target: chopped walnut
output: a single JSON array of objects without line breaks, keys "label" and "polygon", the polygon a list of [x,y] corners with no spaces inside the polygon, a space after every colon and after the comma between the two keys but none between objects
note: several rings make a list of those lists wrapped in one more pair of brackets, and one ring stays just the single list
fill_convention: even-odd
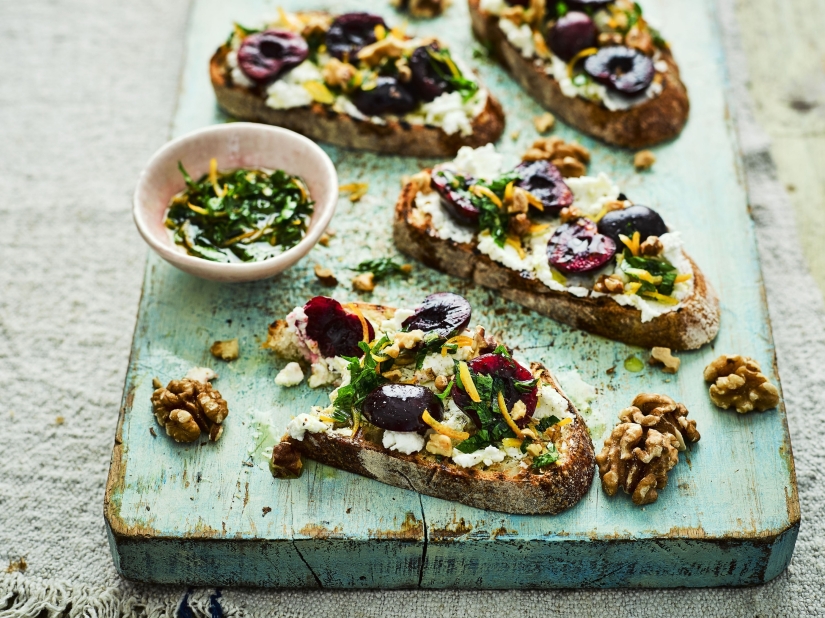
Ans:
[{"label": "chopped walnut", "polygon": [[377,66],[380,62],[386,58],[396,59],[401,58],[406,48],[405,42],[392,36],[388,36],[385,38],[363,47],[357,54],[357,58],[371,67]]},{"label": "chopped walnut", "polygon": [[655,365],[656,363],[660,363],[664,365],[663,372],[673,374],[677,372],[682,361],[678,358],[673,356],[670,349],[665,347],[652,347],[651,354],[649,361],[650,365]]},{"label": "chopped walnut", "polygon": [[520,26],[525,23],[525,10],[523,6],[516,5],[514,6],[506,6],[501,12],[501,17],[510,21],[517,26]]},{"label": "chopped walnut", "polygon": [[595,283],[593,287],[593,291],[605,294],[610,294],[623,293],[624,289],[624,283],[620,276],[616,275],[612,275],[608,276],[602,275]]},{"label": "chopped walnut", "polygon": [[648,28],[641,27],[637,24],[630,29],[625,36],[625,46],[636,49],[648,56],[652,56],[655,52],[655,48],[652,36]]},{"label": "chopped walnut", "polygon": [[717,406],[723,409],[735,408],[738,413],[746,413],[754,410],[763,411],[776,407],[779,403],[779,391],[761,371],[760,365],[753,359],[739,355],[722,355],[710,363],[704,370],[704,379],[708,382],[713,382],[709,390],[711,400]]},{"label": "chopped walnut", "polygon": [[173,380],[164,388],[155,380],[156,389],[153,393],[151,399],[154,412],[159,424],[166,429],[168,435],[179,442],[191,442],[197,440],[201,432],[205,432],[213,442],[220,438],[222,431],[222,424],[228,414],[227,404],[218,391],[213,389],[210,383],[185,378],[181,380]]},{"label": "chopped walnut", "polygon": [[452,0],[391,0],[391,2],[399,11],[408,11],[411,16],[415,18],[432,18],[442,14],[447,7],[451,4]]},{"label": "chopped walnut", "polygon": [[327,247],[328,246],[331,239],[331,236],[327,233],[323,233],[320,237],[318,243],[325,247]]},{"label": "chopped walnut", "polygon": [[340,61],[336,58],[332,58],[323,68],[323,77],[324,81],[328,86],[333,87],[341,88],[345,91],[351,90],[355,85],[356,77],[358,74],[358,69],[351,64]]},{"label": "chopped walnut", "polygon": [[512,409],[509,413],[513,421],[518,420],[525,417],[527,410],[526,406],[523,401],[517,400]]},{"label": "chopped walnut", "polygon": [[560,215],[561,223],[565,223],[581,218],[584,214],[577,208],[572,206],[561,208]]},{"label": "chopped walnut", "polygon": [[326,33],[331,23],[331,17],[328,15],[320,13],[305,13],[300,17],[304,24],[301,35],[305,38]]},{"label": "chopped walnut", "polygon": [[644,240],[639,247],[639,253],[644,256],[653,257],[660,255],[663,252],[664,248],[663,244],[658,236],[650,236]]},{"label": "chopped walnut", "polygon": [[453,448],[452,446],[452,442],[448,436],[435,433],[430,436],[425,449],[430,453],[447,457],[451,456]]},{"label": "chopped walnut", "polygon": [[565,178],[577,178],[585,175],[586,169],[585,165],[577,159],[571,156],[566,156],[561,159],[552,159],[551,162]]},{"label": "chopped walnut", "polygon": [[426,195],[432,192],[431,174],[426,170],[418,173],[410,177],[409,178],[409,182],[414,184],[418,192],[420,192]]},{"label": "chopped walnut", "polygon": [[210,352],[214,357],[219,358],[225,361],[229,361],[236,360],[239,356],[239,347],[238,338],[233,338],[235,339],[220,341],[215,341],[210,348]]},{"label": "chopped walnut", "polygon": [[413,350],[423,339],[424,335],[423,331],[417,329],[409,332],[399,332],[394,336],[393,343],[379,352],[396,360],[402,350]]},{"label": "chopped walnut", "polygon": [[513,190],[513,198],[511,203],[507,207],[507,212],[511,214],[516,213],[527,213],[529,210],[528,192],[524,189],[520,187],[515,187]]},{"label": "chopped walnut", "polygon": [[623,45],[623,38],[621,34],[617,33],[604,32],[600,33],[598,38],[599,46],[603,47],[619,45]]},{"label": "chopped walnut", "polygon": [[439,392],[443,392],[447,388],[449,381],[447,377],[442,375],[440,375],[435,378],[434,383],[436,388]]},{"label": "chopped walnut", "polygon": [[541,453],[543,449],[542,445],[534,442],[528,445],[525,450],[534,457],[538,457]]},{"label": "chopped walnut", "polygon": [[619,487],[632,496],[632,501],[639,506],[657,501],[658,491],[667,487],[667,473],[678,463],[678,452],[685,449],[685,437],[692,442],[698,441],[700,436],[695,426],[695,421],[687,421],[687,409],[664,395],[640,394],[633,400],[633,405],[620,413],[619,418],[622,422],[615,427],[604,443],[603,449],[596,457],[603,488],[608,495],[615,495]]},{"label": "chopped walnut", "polygon": [[411,69],[407,63],[405,58],[403,57],[396,61],[397,72],[397,76],[400,82],[405,83],[409,82],[412,77],[412,73]]},{"label": "chopped walnut", "polygon": [[401,380],[403,373],[398,369],[393,369],[382,373],[381,375],[392,382],[397,382]]},{"label": "chopped walnut", "polygon": [[288,442],[280,442],[273,447],[273,451],[270,463],[270,471],[275,478],[282,478],[287,479],[299,477],[302,471],[302,462],[300,452],[296,449]]},{"label": "chopped walnut", "polygon": [[552,113],[547,112],[539,116],[533,117],[533,122],[536,129],[539,133],[546,133],[553,129],[556,120]]},{"label": "chopped walnut", "polygon": [[550,160],[550,156],[547,152],[541,149],[535,148],[529,148],[522,156],[522,160],[525,161]]},{"label": "chopped walnut", "polygon": [[374,274],[371,272],[367,272],[356,276],[352,279],[352,286],[356,291],[365,292],[369,292],[373,291],[375,287]]},{"label": "chopped walnut", "polygon": [[656,156],[649,150],[644,150],[636,153],[634,157],[634,166],[638,171],[650,169],[656,161]]},{"label": "chopped walnut", "polygon": [[527,234],[533,225],[531,220],[524,213],[520,213],[510,218],[508,226],[508,231],[511,235],[519,238]]},{"label": "chopped walnut", "polygon": [[314,272],[316,277],[321,284],[330,287],[337,287],[338,281],[331,269],[323,267],[319,264],[314,264]]}]

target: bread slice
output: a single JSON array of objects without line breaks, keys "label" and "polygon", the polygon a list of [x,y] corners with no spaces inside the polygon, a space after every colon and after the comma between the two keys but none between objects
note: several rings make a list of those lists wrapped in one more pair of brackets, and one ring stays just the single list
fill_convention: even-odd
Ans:
[{"label": "bread slice", "polygon": [[[537,470],[516,465],[506,469],[486,470],[475,467],[464,468],[446,459],[442,460],[425,451],[408,455],[387,449],[380,443],[380,429],[370,426],[350,437],[331,432],[317,433],[307,432],[302,441],[285,435],[273,453],[273,470],[285,463],[293,464],[299,455],[398,487],[483,509],[520,514],[556,514],[576,504],[588,492],[595,473],[595,452],[585,422],[550,371],[538,363],[532,363],[530,369],[540,383],[550,385],[564,397],[571,422],[557,428],[553,441],[560,456],[556,463]],[[288,360],[308,361],[291,342],[285,320],[278,320],[270,326],[266,346]],[[374,322],[392,317],[396,309],[384,306],[354,303],[366,318]]]},{"label": "bread slice", "polygon": [[680,79],[678,67],[669,50],[661,50],[662,60],[668,64],[662,94],[627,110],[611,111],[599,104],[579,97],[568,97],[563,94],[557,80],[546,74],[543,68],[521,54],[520,50],[510,43],[498,23],[500,17],[480,9],[480,0],[468,0],[472,26],[475,36],[490,49],[495,57],[527,93],[543,107],[551,111],[570,126],[610,144],[631,149],[640,149],[674,138],[681,132],[687,121],[689,113],[689,102],[686,88]]},{"label": "bread slice", "polygon": [[694,276],[694,289],[692,295],[683,300],[680,308],[643,323],[640,310],[623,306],[606,296],[581,298],[566,292],[552,290],[532,276],[510,269],[479,252],[474,243],[460,243],[440,237],[428,219],[424,223],[411,215],[419,187],[414,181],[403,188],[396,205],[393,229],[394,242],[399,250],[430,267],[497,291],[501,296],[568,325],[612,339],[647,348],[658,346],[679,350],[696,349],[713,340],[718,332],[720,317],[718,299],[710,284],[694,262],[690,260]]},{"label": "bread slice", "polygon": [[218,104],[226,113],[238,119],[276,125],[295,131],[315,140],[347,148],[418,157],[454,156],[462,146],[476,147],[496,141],[504,131],[505,121],[502,107],[494,97],[488,93],[485,109],[473,119],[471,135],[448,134],[440,127],[415,124],[394,120],[379,124],[337,112],[319,103],[290,109],[275,109],[266,105],[266,98],[254,90],[230,83],[227,77],[225,58],[230,49],[224,44],[213,55],[210,62],[210,76]]}]

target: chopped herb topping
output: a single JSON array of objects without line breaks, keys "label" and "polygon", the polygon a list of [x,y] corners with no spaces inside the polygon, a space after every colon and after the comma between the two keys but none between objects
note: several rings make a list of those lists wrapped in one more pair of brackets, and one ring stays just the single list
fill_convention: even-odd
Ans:
[{"label": "chopped herb topping", "polygon": [[[472,402],[465,407],[477,414],[481,423],[481,429],[472,437],[458,444],[455,448],[465,453],[471,453],[506,438],[515,438],[515,434],[504,419],[499,408],[497,394],[505,389],[505,384],[501,378],[476,373],[469,369],[472,378],[480,398],[480,402]],[[455,381],[459,388],[464,389],[456,361],[456,372]]]},{"label": "chopped herb topping", "polygon": [[477,92],[479,87],[476,82],[465,77],[454,61],[448,49],[441,49],[435,50],[430,46],[426,48],[430,57],[430,64],[437,75],[448,82],[452,90],[460,93],[464,102],[468,101]]},{"label": "chopped herb topping", "polygon": [[294,246],[304,237],[314,208],[307,189],[302,179],[279,170],[273,172],[253,169],[240,169],[229,172],[218,172],[213,158],[212,171],[195,182],[179,161],[178,166],[188,188],[172,198],[166,218],[166,226],[174,232],[174,241],[185,248],[190,255],[217,262],[254,262],[273,257]]},{"label": "chopped herb topping", "polygon": [[552,416],[541,418],[537,427],[539,432],[543,432],[552,426],[560,422],[560,419],[554,415],[550,415]]},{"label": "chopped herb topping", "polygon": [[[479,220],[479,230],[488,230],[496,243],[503,247],[506,241],[509,222],[511,216],[505,208],[500,208],[488,195],[468,193],[473,203],[480,211]],[[501,200],[504,198],[505,189],[509,183],[521,179],[516,171],[509,171],[490,181],[482,181],[477,184],[487,188]]]},{"label": "chopped herb topping", "polygon": [[411,273],[412,269],[409,264],[399,264],[390,258],[380,258],[376,259],[363,261],[351,270],[362,273],[369,272],[373,273],[374,280],[379,281],[395,275],[399,275],[406,278]]},{"label": "chopped herb topping", "polygon": [[559,458],[559,454],[553,443],[546,444],[547,452],[543,453],[534,459],[532,467],[535,469],[544,467],[555,463]]},{"label": "chopped herb topping", "polygon": [[631,280],[641,283],[638,293],[642,295],[646,293],[657,293],[666,296],[670,296],[673,292],[675,282],[678,272],[676,268],[666,260],[661,258],[654,258],[637,256],[633,256],[629,249],[625,249],[623,256],[623,260],[632,268],[646,271],[655,278],[661,276],[661,283],[654,283],[641,279],[637,276],[631,273],[627,273]]},{"label": "chopped herb topping", "polygon": [[378,355],[381,349],[390,339],[385,335],[371,347],[362,341],[358,344],[365,354],[361,359],[350,357],[343,357],[348,363],[348,368],[351,378],[350,383],[339,388],[333,406],[334,410],[333,417],[339,422],[348,422],[352,417],[354,409],[359,410],[368,394],[377,388],[390,381],[375,369],[379,363],[373,358],[372,353]]}]

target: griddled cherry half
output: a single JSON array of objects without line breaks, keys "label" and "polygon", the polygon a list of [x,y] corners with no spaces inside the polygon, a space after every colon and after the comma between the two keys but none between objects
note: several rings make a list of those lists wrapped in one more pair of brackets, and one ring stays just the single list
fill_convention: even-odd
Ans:
[{"label": "griddled cherry half", "polygon": [[413,111],[418,105],[416,98],[407,86],[394,77],[383,76],[377,78],[375,87],[368,90],[358,90],[352,96],[352,102],[360,112],[368,116],[374,116],[388,113],[398,115],[402,115]]},{"label": "griddled cherry half", "polygon": [[[325,357],[343,356],[354,357],[363,357],[363,352],[357,344],[363,340],[363,329],[361,321],[356,315],[347,313],[337,300],[323,296],[318,296],[309,300],[303,308],[307,317],[306,334],[312,339],[317,342],[321,353]],[[367,321],[369,341],[373,341],[375,334],[372,325]]]},{"label": "griddled cherry half", "polygon": [[466,191],[476,180],[471,177],[458,175],[448,167],[438,165],[433,168],[431,175],[431,186],[438,193],[445,208],[454,218],[463,223],[475,226],[479,221],[480,211],[472,202]]},{"label": "griddled cherry half", "polygon": [[430,102],[450,89],[450,83],[442,76],[451,74],[448,64],[436,60],[431,56],[431,52],[438,53],[439,49],[437,42],[417,48],[412,54],[408,62],[411,72],[410,86],[414,93],[424,102]]},{"label": "griddled cherry half", "polygon": [[546,211],[557,212],[563,208],[572,205],[574,198],[573,193],[566,184],[562,175],[554,165],[547,160],[525,161],[514,169],[522,179],[514,183],[532,194],[542,202]]},{"label": "griddled cherry half", "polygon": [[239,67],[245,75],[256,82],[263,83],[274,80],[282,73],[298,65],[308,57],[309,49],[307,43],[303,37],[296,33],[282,29],[272,29],[266,31],[249,35],[243,41],[237,55]]},{"label": "griddled cherry half", "polygon": [[621,246],[619,235],[621,234],[631,238],[637,230],[640,234],[640,240],[643,241],[650,236],[660,236],[668,232],[666,224],[657,212],[645,206],[635,205],[624,209],[608,212],[598,223],[598,232],[611,238],[616,242],[617,246]]},{"label": "griddled cherry half", "polygon": [[[502,393],[509,413],[517,401],[522,401],[526,407],[526,415],[515,422],[520,427],[526,426],[536,409],[538,396],[538,390],[537,385],[526,392],[520,392],[515,386],[515,382],[527,382],[534,379],[530,371],[515,360],[501,354],[492,353],[479,356],[468,362],[469,368],[475,373],[502,379],[503,385]],[[472,401],[465,391],[454,384],[451,395],[456,405],[470,417],[477,426],[481,428],[481,423],[477,413],[469,408]],[[493,393],[493,397],[497,399],[497,393]]]},{"label": "griddled cherry half", "polygon": [[611,46],[602,48],[595,54],[586,58],[584,64],[584,70],[596,81],[605,85],[609,88],[625,95],[633,95],[645,91],[652,82],[655,72],[653,60],[638,50],[623,46]]},{"label": "griddled cherry half", "polygon": [[365,12],[353,12],[340,15],[332,22],[326,34],[326,43],[329,53],[339,59],[353,61],[360,50],[364,47],[376,41],[375,28],[380,25],[386,29],[386,24],[381,16]]},{"label": "griddled cherry half", "polygon": [[362,413],[371,424],[386,430],[401,432],[424,432],[430,427],[421,418],[426,409],[432,418],[439,421],[443,418],[443,407],[441,402],[432,391],[422,386],[403,384],[386,384],[369,393],[363,403]]},{"label": "griddled cherry half", "polygon": [[403,322],[402,326],[409,331],[416,330],[422,330],[425,334],[435,332],[441,337],[447,338],[466,328],[470,321],[472,310],[468,301],[462,296],[449,292],[433,293],[426,297],[415,313]]},{"label": "griddled cherry half", "polygon": [[592,18],[583,12],[575,11],[570,11],[557,20],[548,33],[548,43],[550,48],[556,56],[568,62],[581,51],[585,49],[595,47],[598,36],[598,31]]},{"label": "griddled cherry half", "polygon": [[611,238],[599,233],[596,224],[588,219],[581,218],[572,222],[560,225],[555,231],[548,242],[547,251],[549,263],[563,274],[573,274],[584,273],[599,269],[608,263],[616,254],[616,242]]}]

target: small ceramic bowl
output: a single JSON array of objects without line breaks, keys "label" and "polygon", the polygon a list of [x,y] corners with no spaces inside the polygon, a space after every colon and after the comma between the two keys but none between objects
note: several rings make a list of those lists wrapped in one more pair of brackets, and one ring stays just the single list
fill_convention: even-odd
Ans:
[{"label": "small ceramic bowl", "polygon": [[[138,181],[133,200],[133,216],[140,234],[155,252],[172,265],[188,273],[202,278],[225,282],[243,282],[271,277],[285,270],[303,258],[317,242],[333,217],[338,197],[338,182],[336,170],[328,155],[312,141],[290,130],[259,124],[238,122],[203,128],[169,142],[153,155]],[[220,171],[245,168],[281,169],[304,180],[315,203],[314,210],[306,235],[297,245],[279,255],[262,261],[246,263],[217,263],[190,255],[174,243],[164,223],[164,216],[171,198],[186,187],[178,166],[179,160],[192,177],[196,179],[208,172],[211,158],[216,158]]]}]

